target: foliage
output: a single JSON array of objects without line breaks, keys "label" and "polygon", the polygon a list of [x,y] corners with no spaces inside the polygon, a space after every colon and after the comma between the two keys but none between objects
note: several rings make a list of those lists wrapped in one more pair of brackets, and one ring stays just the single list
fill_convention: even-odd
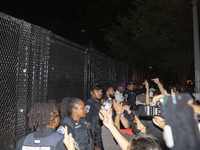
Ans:
[{"label": "foliage", "polygon": [[124,17],[118,17],[118,23],[111,27],[104,30],[108,34],[106,34],[104,39],[108,44],[110,48],[108,53],[118,59],[124,61],[137,67],[138,66],[144,69],[152,66],[160,71],[160,69],[167,71],[171,71],[177,74],[182,73],[188,72],[191,64],[193,60],[193,39],[192,16],[192,7],[188,0],[148,0],[146,1],[142,0],[138,0],[133,3],[137,6],[137,10],[131,10],[128,16]]}]

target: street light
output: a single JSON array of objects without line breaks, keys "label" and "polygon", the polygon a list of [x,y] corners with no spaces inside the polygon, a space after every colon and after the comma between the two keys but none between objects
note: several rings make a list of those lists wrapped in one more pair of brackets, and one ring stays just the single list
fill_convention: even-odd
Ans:
[{"label": "street light", "polygon": [[200,93],[200,68],[199,57],[200,59],[199,52],[199,38],[198,23],[197,7],[198,0],[192,0],[190,3],[192,4],[193,16],[193,27],[194,43],[194,58],[195,74],[195,93]]}]

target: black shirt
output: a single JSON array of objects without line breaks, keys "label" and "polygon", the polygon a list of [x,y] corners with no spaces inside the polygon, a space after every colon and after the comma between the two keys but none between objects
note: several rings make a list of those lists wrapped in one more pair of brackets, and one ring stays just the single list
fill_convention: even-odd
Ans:
[{"label": "black shirt", "polygon": [[[99,112],[101,108],[101,101],[98,102],[91,97],[90,98],[92,101],[92,103],[91,103],[87,101],[85,102],[86,114],[86,121],[88,122],[92,122],[92,117],[95,116],[99,116]],[[99,119],[100,121],[100,118]]]}]

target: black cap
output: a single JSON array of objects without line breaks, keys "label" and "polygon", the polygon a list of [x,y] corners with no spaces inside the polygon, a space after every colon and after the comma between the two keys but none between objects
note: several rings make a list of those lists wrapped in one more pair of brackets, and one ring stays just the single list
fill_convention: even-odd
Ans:
[{"label": "black cap", "polygon": [[122,87],[126,88],[126,85],[125,87],[124,83],[121,82],[117,84],[117,87]]},{"label": "black cap", "polygon": [[90,91],[97,90],[97,91],[103,88],[102,87],[102,86],[98,84],[94,84],[90,89]]},{"label": "black cap", "polygon": [[131,85],[132,83],[133,85],[135,84],[131,81],[130,80],[127,84],[127,86]]}]

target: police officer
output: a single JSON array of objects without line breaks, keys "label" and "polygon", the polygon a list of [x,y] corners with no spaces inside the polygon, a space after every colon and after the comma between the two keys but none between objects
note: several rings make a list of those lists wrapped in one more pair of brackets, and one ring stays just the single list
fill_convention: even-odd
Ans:
[{"label": "police officer", "polygon": [[58,133],[64,134],[65,132],[65,127],[66,125],[68,129],[68,133],[71,133],[73,138],[74,138],[74,143],[75,149],[80,150],[94,150],[93,133],[91,129],[91,126],[85,122],[83,118],[85,118],[86,114],[86,110],[84,106],[84,104],[82,100],[74,97],[75,98],[71,98],[67,97],[69,98],[64,98],[61,103],[61,108],[60,110],[61,114],[61,118],[62,120],[58,129],[57,130]]},{"label": "police officer", "polygon": [[47,150],[66,150],[66,149],[63,143],[63,135],[60,134],[56,132],[55,128],[59,125],[60,120],[58,110],[56,106],[52,104],[44,103],[36,103],[36,104],[32,106],[28,114],[29,120],[29,127],[30,127],[32,131],[37,127],[36,131],[26,136],[21,138],[18,142],[15,148],[15,150],[20,150],[24,149],[29,150],[36,150],[40,149]]},{"label": "police officer", "polygon": [[86,114],[86,119],[88,123],[92,125],[92,127],[94,130],[96,139],[95,144],[96,144],[95,147],[96,150],[99,149],[103,150],[103,148],[101,136],[101,126],[103,125],[101,119],[100,121],[99,113],[101,106],[102,91],[102,87],[99,85],[95,85],[91,87],[90,92],[91,97],[85,102]]},{"label": "police officer", "polygon": [[127,101],[128,102],[132,103],[131,104],[131,108],[137,104],[135,104],[136,98],[136,92],[134,90],[134,83],[131,81],[127,83],[127,88],[124,92],[123,94],[125,98]]}]

